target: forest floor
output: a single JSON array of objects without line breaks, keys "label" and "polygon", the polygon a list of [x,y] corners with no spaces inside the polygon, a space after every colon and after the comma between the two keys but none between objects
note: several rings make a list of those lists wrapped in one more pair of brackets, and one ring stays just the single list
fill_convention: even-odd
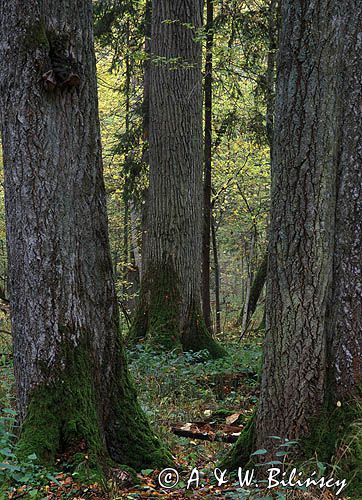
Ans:
[{"label": "forest floor", "polygon": [[[282,499],[331,500],[336,497],[328,491],[318,491],[315,495],[308,491],[264,491],[241,487],[236,477],[230,477],[228,483],[218,488],[214,475],[215,468],[237,437],[252,413],[258,400],[261,357],[261,337],[257,335],[247,337],[240,343],[236,336],[225,344],[230,356],[214,361],[207,361],[198,355],[169,353],[165,354],[154,353],[141,344],[128,351],[129,367],[138,389],[140,401],[156,432],[172,452],[176,462],[172,467],[179,473],[179,482],[169,489],[161,486],[160,482],[166,482],[165,473],[160,475],[161,471],[148,469],[138,474],[139,485],[128,483],[128,473],[119,469],[114,470],[114,480],[110,480],[105,484],[80,484],[76,472],[70,474],[45,471],[31,461],[12,470],[13,462],[11,424],[15,421],[12,361],[10,342],[8,334],[2,334],[0,345],[0,488],[0,499],[31,499],[52,500],[61,499],[84,500],[100,500],[168,498],[175,500],[190,499],[226,499],[263,500]],[[168,479],[174,484],[175,471]]]}]

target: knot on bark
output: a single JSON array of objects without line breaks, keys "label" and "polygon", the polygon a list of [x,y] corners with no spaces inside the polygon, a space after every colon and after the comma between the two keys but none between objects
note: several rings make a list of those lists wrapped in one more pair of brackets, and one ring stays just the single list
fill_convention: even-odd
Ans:
[{"label": "knot on bark", "polygon": [[50,92],[54,91],[57,88],[63,89],[68,88],[79,87],[81,80],[79,74],[79,66],[74,57],[70,48],[70,41],[67,35],[54,34],[48,35],[49,47],[49,64],[46,72],[43,73],[42,78],[45,89]]}]

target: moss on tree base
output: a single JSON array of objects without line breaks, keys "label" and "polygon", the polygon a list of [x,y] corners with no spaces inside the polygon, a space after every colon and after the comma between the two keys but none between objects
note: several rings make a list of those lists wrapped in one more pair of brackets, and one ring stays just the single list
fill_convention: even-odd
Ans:
[{"label": "moss on tree base", "polygon": [[[362,404],[360,400],[354,400],[347,403],[333,402],[326,404],[322,412],[310,424],[311,432],[307,437],[299,441],[299,448],[295,450],[295,457],[293,461],[293,467],[299,466],[300,471],[306,468],[307,461],[312,468],[311,473],[315,471],[315,459],[328,466],[335,467],[338,472],[338,479],[346,479],[348,483],[347,493],[354,497],[362,492]],[[251,467],[251,454],[256,450],[256,415],[254,414],[243,430],[238,440],[225,457],[220,466],[229,470],[235,470],[239,467]]]},{"label": "moss on tree base", "polygon": [[144,468],[152,468],[156,469],[171,465],[173,462],[173,458],[166,448],[162,445],[158,438],[153,432],[150,426],[148,419],[139,405],[133,383],[130,378],[127,371],[125,361],[119,365],[119,373],[116,380],[121,380],[121,384],[117,383],[112,395],[111,414],[110,413],[106,434],[107,446],[112,459],[118,462],[125,463],[137,470]]},{"label": "moss on tree base", "polygon": [[256,417],[255,412],[250,418],[248,422],[242,431],[236,443],[232,447],[227,454],[219,467],[227,469],[231,471],[236,470],[240,467],[246,467],[250,462],[250,455],[255,451],[256,435],[255,436],[256,426],[255,428]]},{"label": "moss on tree base", "polygon": [[194,305],[191,310],[189,320],[185,322],[181,338],[182,345],[184,351],[191,351],[195,352],[204,351],[208,351],[210,357],[217,359],[218,358],[223,357],[227,354],[226,350],[213,339],[207,328],[201,312],[201,309]]},{"label": "moss on tree base", "polygon": [[350,495],[360,494],[362,491],[362,405],[361,401],[356,399],[348,402],[328,402],[320,415],[311,422],[311,431],[309,436],[301,441],[301,452],[303,457],[308,458],[316,457],[320,462],[338,467],[338,477],[347,480],[349,484],[347,490]]},{"label": "moss on tree base", "polygon": [[36,454],[40,462],[47,464],[54,463],[56,455],[66,455],[69,462],[79,466],[79,462],[86,462],[88,470],[92,470],[98,474],[102,472],[107,455],[104,442],[101,436],[98,409],[98,403],[93,382],[91,376],[91,366],[89,350],[83,345],[73,350],[69,349],[66,355],[66,368],[60,371],[56,379],[49,384],[44,384],[37,387],[30,396],[27,414],[22,426],[19,440],[17,446],[17,453],[19,457],[25,457],[32,453]]},{"label": "moss on tree base", "polygon": [[191,351],[196,352],[207,350],[212,358],[218,358],[226,355],[226,351],[214,340],[208,331],[201,313],[201,309],[194,304],[191,305],[188,319],[182,318],[182,300],[180,292],[180,284],[176,272],[171,264],[166,264],[161,267],[150,268],[143,280],[139,302],[134,321],[128,338],[132,342],[145,338],[148,343],[156,349],[167,350]]},{"label": "moss on tree base", "polygon": [[148,270],[142,282],[140,297],[138,306],[133,324],[131,328],[129,336],[131,341],[139,340],[146,337],[148,342],[154,346],[169,350],[177,349],[182,350],[179,324],[180,322],[180,313],[181,301],[179,291],[179,281],[172,265],[166,263],[162,268],[152,267]]},{"label": "moss on tree base", "polygon": [[[96,387],[93,373],[94,367],[90,349],[85,345],[67,351],[65,358],[65,366],[51,383],[38,386],[30,395],[27,413],[22,425],[17,447],[17,454],[21,459],[35,453],[42,464],[53,465],[57,457],[61,457],[71,467],[76,467],[83,477],[93,480],[107,474],[107,469],[116,462],[139,470],[143,467],[155,468],[172,464],[173,459],[151,430],[148,420],[138,403],[136,393],[130,380],[120,344],[112,385],[109,392],[110,401],[102,401],[102,391]],[[107,406],[106,417],[103,407]]]}]

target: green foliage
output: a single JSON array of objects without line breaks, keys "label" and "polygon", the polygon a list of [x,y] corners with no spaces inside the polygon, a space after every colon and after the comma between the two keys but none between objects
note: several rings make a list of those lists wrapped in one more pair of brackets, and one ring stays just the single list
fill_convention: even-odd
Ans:
[{"label": "green foliage", "polygon": [[0,493],[5,493],[9,491],[13,488],[24,487],[28,498],[44,498],[41,493],[42,487],[51,481],[59,484],[53,473],[39,464],[36,454],[32,453],[20,459],[16,453],[16,434],[13,433],[16,428],[16,412],[11,409],[4,409],[0,416]]},{"label": "green foliage", "polygon": [[[245,408],[245,415],[248,416],[248,408],[255,405],[254,392],[257,382],[256,372],[260,363],[261,354],[259,346],[232,344],[227,345],[227,356],[217,359],[210,359],[207,351],[181,353],[177,351],[163,352],[155,351],[149,344],[139,344],[128,350],[129,366],[137,387],[141,403],[152,423],[164,440],[170,442],[170,447],[174,444],[170,439],[170,435],[159,421],[191,421],[195,419],[199,420],[205,418],[204,411],[209,411],[216,415],[220,412],[227,416],[235,412],[235,408]],[[246,388],[244,392],[239,391],[240,383]]]}]

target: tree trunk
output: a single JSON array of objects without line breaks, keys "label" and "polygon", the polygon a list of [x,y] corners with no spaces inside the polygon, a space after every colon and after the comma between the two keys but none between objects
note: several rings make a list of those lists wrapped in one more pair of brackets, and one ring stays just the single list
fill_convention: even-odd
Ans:
[{"label": "tree trunk", "polygon": [[210,235],[212,206],[211,202],[212,182],[212,94],[213,72],[213,54],[214,28],[213,24],[214,12],[213,0],[206,0],[207,21],[206,22],[206,50],[205,73],[204,89],[205,95],[205,125],[204,134],[205,138],[204,151],[204,173],[203,196],[203,215],[202,250],[202,297],[203,313],[206,326],[210,332],[212,327],[211,318],[210,291]]},{"label": "tree trunk", "polygon": [[212,216],[211,223],[212,241],[213,251],[214,265],[215,287],[215,329],[216,333],[221,333],[221,315],[220,292],[220,269],[218,251],[216,232],[216,227],[215,222]]},{"label": "tree trunk", "polygon": [[361,113],[362,107],[361,65],[360,56],[362,44],[360,34],[362,30],[362,8],[358,1],[348,1],[343,22],[345,37],[342,60],[343,65],[340,71],[343,76],[343,92],[341,98],[343,105],[343,112],[337,183],[337,196],[334,265],[333,277],[334,283],[329,312],[329,321],[327,330],[331,347],[330,361],[336,400],[346,401],[359,395],[362,379],[362,234],[361,226],[362,214],[362,148]]},{"label": "tree trunk", "polygon": [[150,108],[150,135],[149,139],[150,183],[148,195],[147,220],[146,263],[142,283],[139,309],[131,334],[135,337],[147,336],[153,344],[173,349],[178,347],[193,351],[208,350],[213,356],[219,356],[224,352],[210,336],[203,320],[201,309],[201,241],[202,219],[202,104],[201,45],[195,38],[202,25],[202,0],[189,4],[179,0],[153,0],[152,17]]},{"label": "tree trunk", "polygon": [[[145,8],[144,23],[145,47],[144,45],[145,59],[143,67],[143,100],[142,105],[143,125],[143,140],[144,142],[142,156],[142,160],[144,164],[149,165],[149,144],[150,98],[150,76],[151,54],[151,33],[152,11],[152,0],[146,0]],[[147,227],[148,188],[146,188],[143,193],[143,203],[141,206],[141,231],[142,235],[141,242],[141,256],[140,277],[141,281],[145,269],[146,261]]]},{"label": "tree trunk", "polygon": [[308,435],[312,419],[320,414],[324,403],[326,376],[326,350],[325,319],[332,276],[333,251],[338,119],[338,55],[334,23],[338,24],[334,10],[337,6],[326,0],[283,0],[281,4],[283,24],[280,41],[272,166],[272,199],[268,262],[266,309],[266,336],[264,344],[264,360],[260,400],[256,416],[225,461],[230,466],[236,466],[255,449],[266,448],[270,457],[276,445],[271,436],[297,439]]},{"label": "tree trunk", "polygon": [[246,255],[247,263],[247,271],[246,288],[244,305],[241,317],[241,335],[243,336],[246,331],[248,323],[248,315],[252,284],[253,282],[253,265],[255,248],[256,240],[256,229],[252,234],[251,238],[250,243],[249,255]]},{"label": "tree trunk", "polygon": [[362,8],[359,1],[351,0],[341,5],[323,0],[305,2],[285,0],[282,4],[283,25],[277,91],[272,180],[272,214],[269,253],[267,300],[267,329],[260,403],[256,416],[224,462],[235,467],[255,448],[275,449],[268,435],[300,439],[301,451],[307,459],[315,456],[325,464],[336,458],[342,475],[349,483],[349,494],[360,493],[362,482],[362,447],[360,435],[361,407],[362,294],[361,223],[362,208],[361,188],[362,136],[360,122],[362,103],[360,54],[361,50]]},{"label": "tree trunk", "polygon": [[338,121],[338,81],[336,69],[338,63],[334,6],[326,0],[293,1],[283,0],[282,5],[282,17],[284,24],[281,35],[272,167],[272,199],[266,309],[266,325],[267,329],[260,403],[257,418],[257,444],[272,445],[268,436],[275,435],[285,438],[299,438],[308,434],[311,418],[319,414],[323,405],[326,377],[326,356],[325,317],[332,273],[333,243]]},{"label": "tree trunk", "polygon": [[138,280],[139,281],[142,274],[142,262],[140,250],[139,233],[139,214],[136,206],[134,202],[131,202],[130,212],[131,238],[132,250],[134,257],[134,263],[139,275]]},{"label": "tree trunk", "polygon": [[58,453],[87,454],[91,465],[96,468],[110,456],[114,460],[138,467],[165,463],[166,454],[150,430],[149,425],[137,402],[135,392],[129,378],[118,328],[118,309],[113,282],[102,171],[95,65],[92,29],[92,1],[86,0],[42,3],[37,0],[7,2],[1,0],[1,117],[4,154],[7,230],[15,372],[18,400],[18,410],[22,428],[18,445],[19,454],[26,456],[34,451],[42,461],[53,461]]},{"label": "tree trunk", "polygon": [[[261,295],[265,284],[267,272],[267,254],[265,254],[261,263],[257,271],[251,287],[249,300],[248,301],[247,318],[246,325],[248,325],[253,316],[255,312]],[[238,320],[238,325],[242,325],[242,315],[243,311],[242,310]]]}]

